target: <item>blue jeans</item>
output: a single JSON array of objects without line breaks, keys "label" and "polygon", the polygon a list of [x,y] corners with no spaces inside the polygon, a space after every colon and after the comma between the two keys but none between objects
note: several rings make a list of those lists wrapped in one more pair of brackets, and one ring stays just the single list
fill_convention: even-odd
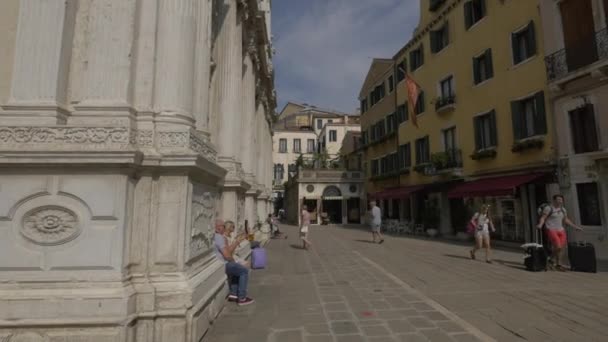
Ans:
[{"label": "blue jeans", "polygon": [[230,290],[230,295],[236,295],[240,299],[245,299],[247,295],[248,274],[249,272],[247,268],[240,264],[235,262],[227,262],[225,268],[228,279]]}]

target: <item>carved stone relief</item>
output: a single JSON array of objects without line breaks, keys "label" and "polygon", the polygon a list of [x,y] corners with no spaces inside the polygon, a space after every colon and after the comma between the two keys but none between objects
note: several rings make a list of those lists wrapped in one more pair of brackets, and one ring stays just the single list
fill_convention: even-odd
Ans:
[{"label": "carved stone relief", "polygon": [[191,217],[191,229],[189,251],[190,255],[190,259],[195,258],[211,248],[213,243],[214,225],[217,202],[219,197],[217,189],[200,184],[194,183],[193,187]]},{"label": "carved stone relief", "polygon": [[95,145],[103,147],[108,145],[117,144],[122,144],[127,145],[130,141],[130,133],[127,127],[6,127],[0,127],[0,144],[12,145],[17,144],[24,146],[21,144],[60,144],[64,146],[67,144],[77,144],[81,146],[84,144]]},{"label": "carved stone relief", "polygon": [[77,237],[81,231],[78,216],[72,210],[58,206],[44,206],[32,210],[26,213],[22,220],[21,234],[27,239],[35,244],[47,246],[52,245],[58,245],[69,241]]}]

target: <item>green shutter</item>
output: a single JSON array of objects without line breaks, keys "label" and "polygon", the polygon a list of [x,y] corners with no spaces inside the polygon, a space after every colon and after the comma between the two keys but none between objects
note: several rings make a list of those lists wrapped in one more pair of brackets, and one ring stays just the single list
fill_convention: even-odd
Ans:
[{"label": "green shutter", "polygon": [[519,101],[512,101],[511,103],[512,115],[512,119],[514,138],[515,141],[521,140],[523,136],[522,131],[523,130],[522,123],[523,117],[522,119],[523,113],[521,109],[521,105]]},{"label": "green shutter", "polygon": [[535,28],[534,21],[531,21],[528,26],[527,33],[528,37],[527,42],[528,42],[528,46],[529,56],[526,57],[529,57],[533,56],[535,55],[537,51],[536,40]]},{"label": "green shutter", "polygon": [[493,70],[493,64],[492,53],[491,49],[487,49],[485,53],[485,60],[486,66],[487,78],[489,79],[493,78],[494,75]]},{"label": "green shutter", "polygon": [[476,117],[474,118],[473,119],[474,129],[475,147],[476,152],[482,148],[482,127],[480,117]]},{"label": "green shutter", "polygon": [[473,59],[474,79],[474,84],[478,84],[482,81],[480,81],[479,64],[479,58],[474,57]]},{"label": "green shutter", "polygon": [[465,29],[467,29],[467,30],[473,25],[472,20],[472,3],[473,2],[469,1],[464,4],[465,25]]},{"label": "green shutter", "polygon": [[496,119],[496,113],[493,109],[490,113],[489,117],[490,121],[490,137],[491,139],[490,144],[493,146],[498,146],[497,128]]},{"label": "green shutter", "polygon": [[542,91],[535,95],[535,101],[534,126],[534,130],[536,134],[547,134],[546,112],[545,105],[545,99],[544,92]]},{"label": "green shutter", "polygon": [[514,33],[511,34],[512,49],[513,59],[514,65],[518,64],[521,61],[519,57],[520,56],[519,47],[517,43],[517,35]]}]

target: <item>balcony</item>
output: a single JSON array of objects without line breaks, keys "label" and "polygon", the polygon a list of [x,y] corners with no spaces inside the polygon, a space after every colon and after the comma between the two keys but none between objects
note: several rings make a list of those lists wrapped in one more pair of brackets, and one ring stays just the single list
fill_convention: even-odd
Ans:
[{"label": "balcony", "polygon": [[432,176],[442,174],[458,174],[462,167],[462,154],[460,149],[451,149],[444,151],[431,154],[431,158],[430,162],[417,165],[414,169],[418,172],[428,176]]},{"label": "balcony", "polygon": [[440,113],[450,111],[454,109],[455,107],[455,96],[448,96],[444,97],[438,97],[435,101],[435,108],[437,113]]},{"label": "balcony", "polygon": [[[551,82],[561,80],[570,81],[569,74],[584,70],[584,68],[597,62],[608,59],[608,28],[604,28],[587,39],[582,39],[576,44],[569,46],[546,57],[545,60],[548,80]],[[571,78],[579,77],[578,75]]]}]

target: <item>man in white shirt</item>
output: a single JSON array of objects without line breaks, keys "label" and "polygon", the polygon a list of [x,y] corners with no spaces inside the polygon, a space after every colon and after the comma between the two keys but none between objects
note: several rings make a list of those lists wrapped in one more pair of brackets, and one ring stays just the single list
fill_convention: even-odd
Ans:
[{"label": "man in white shirt", "polygon": [[370,201],[371,213],[371,219],[370,226],[372,234],[373,243],[377,242],[375,241],[377,236],[379,240],[379,244],[381,244],[385,241],[381,233],[381,209],[377,206],[375,201]]}]

